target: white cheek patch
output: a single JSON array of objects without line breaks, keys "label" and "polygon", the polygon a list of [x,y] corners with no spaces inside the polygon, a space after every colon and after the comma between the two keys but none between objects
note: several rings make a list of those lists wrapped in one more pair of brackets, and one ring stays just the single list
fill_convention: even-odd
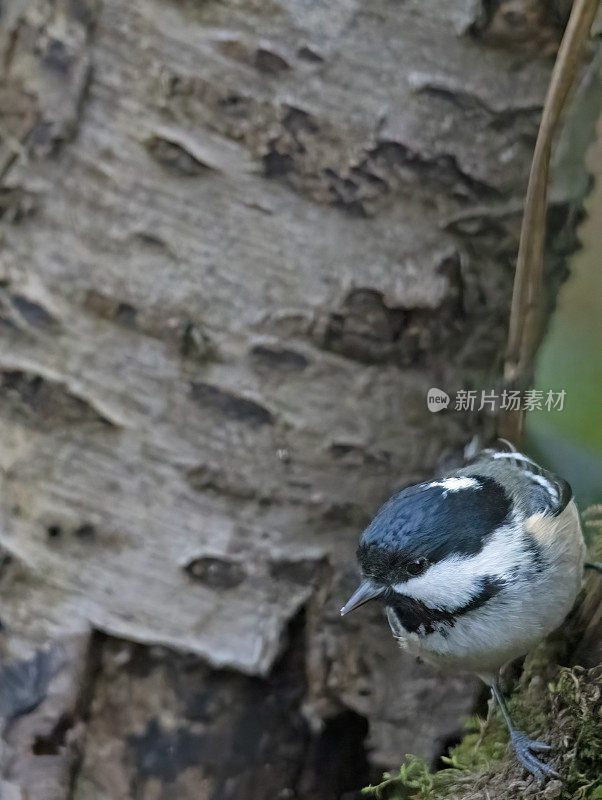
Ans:
[{"label": "white cheek patch", "polygon": [[503,580],[509,576],[509,572],[524,558],[524,546],[521,526],[509,525],[498,529],[480,552],[471,556],[452,555],[430,566],[424,574],[392,586],[394,591],[422,602],[432,608],[451,611],[462,607],[471,601],[486,576]]},{"label": "white cheek patch", "polygon": [[450,477],[440,481],[435,481],[427,484],[427,488],[436,487],[444,488],[444,496],[449,492],[455,492],[466,489],[479,489],[483,487],[480,482],[474,478],[463,476],[461,477]]}]

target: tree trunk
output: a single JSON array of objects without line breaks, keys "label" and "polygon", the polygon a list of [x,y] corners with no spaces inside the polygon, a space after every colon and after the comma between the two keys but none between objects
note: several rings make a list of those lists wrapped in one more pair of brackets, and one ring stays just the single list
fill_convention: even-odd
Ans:
[{"label": "tree trunk", "polygon": [[[4,688],[0,687],[0,715],[4,720],[1,798],[52,800],[335,798],[351,793],[410,751],[435,760],[475,702],[476,684],[467,678],[445,678],[397,651],[376,607],[341,623],[337,612],[356,584],[355,549],[360,529],[393,488],[420,479],[459,454],[474,434],[486,439],[494,429],[491,414],[427,411],[426,390],[491,387],[499,382],[523,197],[531,152],[561,24],[545,3],[432,0],[320,3],[297,0],[14,0],[3,5],[0,166],[3,249],[1,265],[0,450],[3,473],[0,591]],[[554,205],[549,269],[559,280],[574,219],[566,202]]]}]

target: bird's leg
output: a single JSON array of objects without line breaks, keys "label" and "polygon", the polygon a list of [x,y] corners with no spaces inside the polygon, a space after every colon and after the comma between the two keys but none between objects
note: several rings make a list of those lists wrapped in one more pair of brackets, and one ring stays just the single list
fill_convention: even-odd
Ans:
[{"label": "bird's leg", "polygon": [[535,777],[541,784],[547,777],[560,777],[558,773],[537,758],[535,753],[544,752],[550,749],[549,745],[529,739],[529,737],[514,727],[497,679],[491,686],[493,695],[499,706],[509,731],[512,745],[518,759],[522,766]]}]

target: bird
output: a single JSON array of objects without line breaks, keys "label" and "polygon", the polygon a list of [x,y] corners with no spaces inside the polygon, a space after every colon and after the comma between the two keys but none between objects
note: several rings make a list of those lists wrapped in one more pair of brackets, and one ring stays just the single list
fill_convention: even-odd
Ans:
[{"label": "bird", "polygon": [[579,516],[570,485],[510,445],[511,451],[495,447],[482,451],[470,464],[447,473],[442,477],[405,488],[388,499],[362,534],[357,553],[362,578],[360,585],[341,610],[343,616],[374,599],[384,604],[388,623],[401,648],[442,669],[474,673],[488,685],[507,725],[511,743],[521,765],[541,783],[559,774],[542,760],[542,754],[550,749],[548,745],[534,740],[514,726],[503,695],[499,677],[502,666],[530,651],[536,643],[559,626],[569,613],[582,586],[586,551]]}]

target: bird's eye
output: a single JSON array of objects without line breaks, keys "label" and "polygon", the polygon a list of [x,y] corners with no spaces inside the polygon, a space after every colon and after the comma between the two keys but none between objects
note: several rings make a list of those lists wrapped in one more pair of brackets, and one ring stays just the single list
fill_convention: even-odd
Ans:
[{"label": "bird's eye", "polygon": [[410,575],[414,576],[418,576],[424,572],[428,566],[428,560],[422,557],[410,563],[407,567],[407,571]]}]

